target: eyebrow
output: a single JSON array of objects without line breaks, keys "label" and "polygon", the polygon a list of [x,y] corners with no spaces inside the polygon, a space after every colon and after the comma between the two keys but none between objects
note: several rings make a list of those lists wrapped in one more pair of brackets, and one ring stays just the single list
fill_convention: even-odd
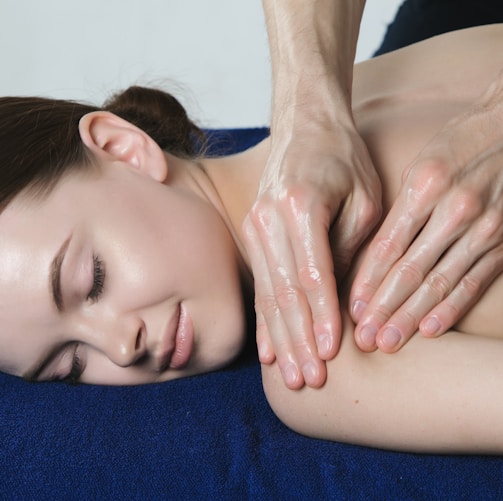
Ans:
[{"label": "eyebrow", "polygon": [[[61,283],[61,267],[71,239],[71,234],[63,243],[57,252],[49,267],[49,287],[52,294],[53,300],[57,308],[60,313],[64,311]],[[59,351],[60,347],[54,347],[50,352],[46,354],[26,373],[21,377],[28,381],[36,381],[44,370]]]},{"label": "eyebrow", "polygon": [[59,313],[64,312],[64,307],[63,300],[61,282],[61,267],[71,239],[70,235],[63,243],[59,249],[51,263],[49,273],[50,289],[52,293],[53,300]]}]

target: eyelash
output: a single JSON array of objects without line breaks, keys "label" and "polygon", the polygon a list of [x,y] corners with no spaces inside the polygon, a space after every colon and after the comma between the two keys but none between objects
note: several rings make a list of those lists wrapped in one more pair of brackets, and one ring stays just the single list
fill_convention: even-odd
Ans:
[{"label": "eyelash", "polygon": [[97,301],[100,297],[103,291],[104,284],[105,278],[105,267],[103,262],[97,255],[93,255],[93,285],[87,297],[88,300]]},{"label": "eyelash", "polygon": [[79,383],[79,379],[81,376],[83,371],[82,362],[80,358],[78,353],[78,349],[79,345],[77,343],[74,350],[72,359],[72,363],[70,373],[63,379],[63,383],[64,382],[71,385],[75,385]]}]

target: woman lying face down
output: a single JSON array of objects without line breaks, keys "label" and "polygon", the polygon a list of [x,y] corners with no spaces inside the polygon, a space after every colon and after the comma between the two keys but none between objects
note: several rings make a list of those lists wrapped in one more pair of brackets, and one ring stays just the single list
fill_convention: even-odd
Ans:
[{"label": "woman lying face down", "polygon": [[[218,369],[238,355],[246,336],[246,298],[253,289],[240,226],[253,201],[269,149],[268,139],[241,154],[220,158],[204,158],[196,155],[197,131],[173,98],[158,91],[133,87],[101,109],[71,103],[23,98],[0,99],[0,184],[3,188],[0,197],[0,369],[33,380],[67,380],[103,384],[137,384],[163,381]],[[503,281],[499,278],[454,330],[436,341],[417,336],[397,354],[361,353],[353,342],[353,325],[345,313],[341,348],[335,359],[327,363],[328,379],[322,389],[287,390],[276,363],[263,367],[263,385],[272,408],[287,425],[307,435],[397,449],[440,451],[502,451],[503,400],[500,396],[503,378],[500,301],[503,296]],[[383,182],[383,206],[388,210],[399,188],[403,168],[448,119],[464,110],[489,84],[503,63],[496,48],[503,37],[500,26],[447,35],[365,63],[355,68],[354,115]],[[366,249],[362,248],[340,292],[342,305],[347,298],[348,285]]]},{"label": "woman lying face down", "polygon": [[[208,178],[196,163],[165,153],[151,137],[130,123],[109,112],[82,113],[79,106],[53,102],[31,102],[25,102],[34,108],[24,115],[26,135],[30,133],[30,121],[39,120],[50,126],[58,113],[66,118],[60,122],[82,141],[85,158],[76,169],[68,169],[47,194],[35,193],[39,186],[25,189],[8,204],[0,218],[1,313],[3,328],[0,338],[1,366],[6,371],[35,380],[64,379],[103,384],[135,384],[161,381],[216,369],[235,357],[242,345],[245,329],[238,253],[226,223],[226,217]],[[147,98],[164,98],[159,92],[133,88],[129,93],[143,95]],[[38,168],[45,160],[28,148],[25,156]],[[49,150],[53,145],[43,136],[40,149]],[[7,99],[0,106],[16,108],[16,104]],[[16,139],[23,148],[27,140],[22,136]],[[46,153],[50,162],[59,151]]]}]

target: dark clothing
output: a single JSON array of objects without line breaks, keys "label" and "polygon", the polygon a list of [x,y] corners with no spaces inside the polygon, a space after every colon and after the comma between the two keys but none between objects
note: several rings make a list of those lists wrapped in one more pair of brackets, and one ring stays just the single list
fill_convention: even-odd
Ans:
[{"label": "dark clothing", "polygon": [[406,0],[399,8],[395,18],[388,27],[381,45],[374,55],[379,55],[443,33],[474,26],[503,22],[503,0]]}]

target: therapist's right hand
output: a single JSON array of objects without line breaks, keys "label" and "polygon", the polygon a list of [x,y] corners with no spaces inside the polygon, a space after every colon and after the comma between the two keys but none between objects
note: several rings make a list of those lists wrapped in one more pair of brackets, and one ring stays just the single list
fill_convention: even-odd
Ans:
[{"label": "therapist's right hand", "polygon": [[357,344],[364,352],[377,348],[389,353],[399,350],[418,329],[427,337],[439,336],[456,324],[503,270],[503,72],[481,98],[466,112],[450,121],[431,141],[404,173],[404,181],[398,196],[385,220],[371,242],[369,249],[352,286],[351,300],[353,318],[358,324],[354,334]]}]

